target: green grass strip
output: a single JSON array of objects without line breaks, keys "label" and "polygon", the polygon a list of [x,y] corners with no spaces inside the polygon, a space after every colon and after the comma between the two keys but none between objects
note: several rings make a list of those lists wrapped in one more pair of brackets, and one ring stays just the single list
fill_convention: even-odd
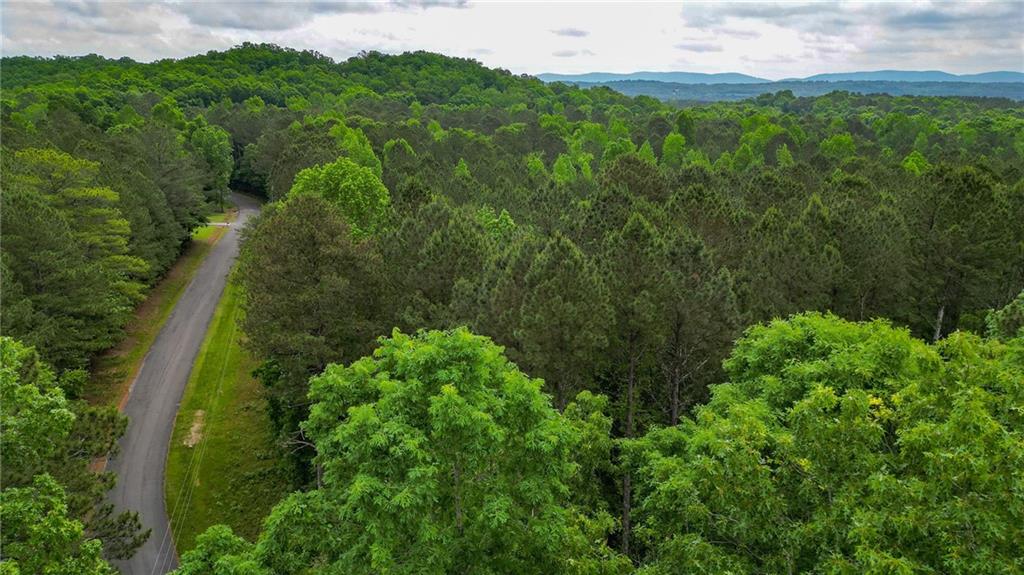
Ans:
[{"label": "green grass strip", "polygon": [[166,470],[165,493],[167,508],[177,549],[180,554],[192,548],[197,535],[211,525],[227,524],[238,534],[251,540],[258,534],[263,519],[290,488],[265,408],[264,389],[250,374],[258,364],[241,346],[241,333],[237,326],[240,309],[240,288],[229,280],[205,338],[177,415]]}]

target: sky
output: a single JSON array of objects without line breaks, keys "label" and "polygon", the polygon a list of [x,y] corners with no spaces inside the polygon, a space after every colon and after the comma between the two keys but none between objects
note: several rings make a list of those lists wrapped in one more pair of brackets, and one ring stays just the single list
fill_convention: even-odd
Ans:
[{"label": "sky", "polygon": [[394,53],[420,49],[476,59],[486,65],[521,73],[558,73],[655,71],[738,72],[771,79],[808,76],[817,73],[883,69],[924,70],[938,69],[958,73],[1024,69],[1024,0],[985,2],[741,2],[719,3],[671,2],[509,2],[405,0],[284,2],[181,2],[0,1],[3,55],[99,55],[149,61],[226,49],[244,42],[268,42],[299,49],[311,49],[340,60],[371,50]]}]

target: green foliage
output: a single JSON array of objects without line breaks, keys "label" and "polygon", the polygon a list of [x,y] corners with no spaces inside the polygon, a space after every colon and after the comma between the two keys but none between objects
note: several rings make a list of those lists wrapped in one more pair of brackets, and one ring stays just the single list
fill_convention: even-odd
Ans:
[{"label": "green foliage", "polygon": [[1020,293],[1014,300],[1001,309],[993,311],[986,317],[986,324],[989,336],[1008,340],[1014,338],[1024,338],[1024,292]]},{"label": "green foliage", "polygon": [[997,200],[1001,190],[989,175],[974,168],[947,169],[930,171],[921,184],[911,189],[905,200],[913,211],[909,220],[917,255],[914,265],[918,301],[917,322],[924,327],[921,331],[935,339],[951,332],[965,309],[985,308],[979,302],[1003,298],[992,291],[1001,282],[997,279],[1003,272],[1002,266],[1013,265],[1014,233],[1019,229],[1005,210],[1010,206]]},{"label": "green foliage", "polygon": [[540,179],[547,179],[548,176],[547,169],[539,154],[534,153],[526,156],[525,161],[528,172],[531,178]]},{"label": "green foliage", "polygon": [[371,169],[358,165],[347,158],[342,157],[331,163],[306,169],[297,174],[288,198],[292,199],[303,196],[316,196],[324,198],[336,206],[345,218],[351,231],[353,238],[360,239],[376,234],[382,225],[390,203],[389,192]]},{"label": "green foliage", "polygon": [[4,551],[4,556],[0,563],[0,571],[7,573],[42,573],[58,575],[113,575],[117,571],[101,557],[101,542],[95,539],[84,539],[82,524],[69,517],[63,489],[49,475],[39,475],[29,486],[17,488],[5,488],[0,506],[0,519],[5,527],[0,538]]},{"label": "green foliage", "polygon": [[[572,505],[569,487],[579,469],[571,457],[584,436],[580,428],[555,411],[541,391],[542,381],[525,377],[491,341],[463,330],[423,332],[414,337],[397,332],[382,341],[375,353],[346,367],[334,364],[313,380],[310,396],[314,403],[304,430],[318,446],[317,464],[323,469],[322,487],[314,492],[294,495],[276,508],[250,557],[274,573],[295,573],[319,566],[351,573],[395,572],[442,573],[484,570],[524,573],[587,573],[620,572],[626,564],[584,531],[582,513]],[[232,563],[246,545],[220,528],[205,535],[197,551],[184,557],[180,573],[191,573],[216,562],[210,557],[224,552]]]},{"label": "green foliage", "polygon": [[472,178],[468,165],[464,158],[460,158],[454,169],[454,177],[468,180]]},{"label": "green foliage", "polygon": [[669,425],[675,425],[688,408],[703,399],[707,382],[717,375],[718,365],[738,331],[740,318],[732,277],[729,271],[715,263],[713,256],[702,241],[683,227],[666,235],[665,280],[668,293],[663,311],[665,322],[665,343],[657,359],[665,384],[662,396],[667,400]]},{"label": "green foliage", "polygon": [[1014,468],[1023,456],[1019,417],[1011,407],[1021,400],[1022,371],[1006,346],[961,333],[932,348],[881,321],[854,325],[831,316],[807,315],[752,328],[738,343],[726,366],[730,383],[713,387],[712,400],[679,426],[656,431],[629,446],[630,458],[637,466],[642,496],[642,529],[651,553],[646,573],[731,571],[737,573],[831,572],[888,573],[895,572],[996,573],[1014,569],[1019,555],[1021,501],[1013,494]]},{"label": "green foliage", "polygon": [[183,130],[186,126],[186,121],[183,113],[174,98],[169,96],[164,98],[152,108],[151,113],[154,120],[160,124],[178,130]]},{"label": "green foliage", "polygon": [[206,170],[209,175],[209,179],[206,185],[209,194],[216,198],[223,210],[224,202],[228,184],[234,164],[232,153],[232,147],[229,134],[222,128],[218,126],[202,126],[192,132],[189,140],[191,145],[195,148],[206,165]]},{"label": "green foliage", "polygon": [[649,141],[645,141],[638,151],[637,154],[639,158],[648,163],[653,165],[657,163],[657,159],[655,155],[652,147]]},{"label": "green foliage", "polygon": [[225,130],[218,126],[203,126],[192,132],[188,139],[189,143],[199,151],[201,157],[207,166],[207,170],[210,175],[209,189],[221,190],[227,187],[227,181],[231,174],[231,170],[234,166],[234,161],[231,157],[231,138]]},{"label": "green foliage", "polygon": [[751,167],[757,160],[748,144],[742,144],[736,151],[732,158],[732,165],[734,170],[740,172],[745,171]]},{"label": "green foliage", "polygon": [[[1005,341],[1015,333],[1013,305],[998,313],[1024,286],[1024,203],[1020,179],[1024,126],[1019,103],[1008,100],[833,94],[807,99],[783,91],[741,102],[687,105],[685,109],[600,88],[547,84],[466,60],[419,52],[393,56],[370,52],[339,63],[319,54],[246,43],[232,50],[152,63],[97,58],[5,58],[2,116],[4,195],[0,264],[3,330],[34,346],[63,373],[56,380],[71,397],[91,356],[119,339],[121,327],[142,292],[166,271],[207,211],[202,194],[214,200],[227,185],[275,200],[248,230],[240,268],[246,301],[245,340],[262,363],[259,373],[280,438],[290,448],[296,486],[308,490],[282,501],[254,548],[222,532],[203,540],[195,571],[282,573],[331,569],[324,561],[358,535],[334,491],[317,490],[311,447],[298,424],[307,417],[309,380],[332,362],[348,363],[372,352],[377,336],[391,329],[448,328],[466,324],[499,342],[530,375],[543,376],[579,440],[573,449],[576,472],[559,480],[573,494],[558,501],[592,552],[576,564],[576,572],[593,571],[596,542],[614,542],[652,570],[773,571],[776,559],[813,571],[811,546],[841,549],[824,571],[858,572],[915,561],[938,573],[956,571],[905,553],[867,565],[847,554],[855,536],[808,534],[768,513],[747,522],[715,524],[731,538],[695,538],[691,527],[724,515],[701,516],[695,499],[705,484],[723,488],[706,497],[751,506],[753,487],[771,485],[789,469],[746,484],[710,478],[664,508],[698,515],[659,532],[634,529],[640,468],[614,448],[616,439],[685,421],[723,377],[721,365],[740,326],[809,310],[830,311],[850,320],[886,317],[928,340],[987,327]],[[111,449],[124,422],[113,413],[69,403],[73,427],[28,475],[48,473],[65,488],[69,513],[105,543],[107,557],[132,545],[131,535],[105,535],[118,518],[96,507],[112,477],[88,475],[84,462]],[[1015,343],[984,344],[980,357],[1016,357]],[[419,524],[411,513],[387,541],[397,563],[397,540]],[[467,566],[451,554],[471,545],[436,551],[453,571]],[[395,506],[373,519],[375,528],[398,521]],[[366,557],[374,532],[365,532],[355,548]],[[793,425],[773,412],[764,429]],[[804,534],[814,544],[786,547]],[[865,511],[882,505],[865,495]],[[388,420],[388,433],[408,423]]]},{"label": "green foliage", "polygon": [[624,137],[620,137],[615,139],[609,140],[603,151],[601,158],[601,166],[611,165],[615,159],[625,154],[633,153],[637,151],[636,145],[630,140]]},{"label": "green foliage", "polygon": [[265,106],[264,100],[258,95],[254,95],[244,100],[243,105],[248,113],[258,113],[264,110]]},{"label": "green foliage", "polygon": [[905,158],[901,164],[904,170],[916,176],[920,176],[931,168],[931,165],[920,151],[914,150]]},{"label": "green foliage", "polygon": [[3,523],[2,541],[4,556],[0,564],[27,573],[115,573],[104,558],[125,558],[147,538],[148,532],[141,532],[137,515],[125,512],[115,515],[112,507],[101,502],[112,485],[113,477],[90,469],[94,458],[109,453],[124,427],[126,421],[113,409],[91,408],[68,401],[63,390],[73,387],[83,373],[68,372],[58,379],[49,365],[41,361],[35,350],[4,336],[0,340],[0,424],[4,431],[0,443],[5,462],[0,473],[0,519]]},{"label": "green foliage", "polygon": [[552,168],[552,179],[557,183],[563,185],[571,184],[577,180],[578,175],[575,167],[570,157],[564,154],[560,154],[557,158]]},{"label": "green foliage", "polygon": [[[376,273],[377,262],[368,245],[355,241],[347,220],[336,204],[322,197],[300,194],[285,203],[268,205],[247,231],[237,273],[244,291],[243,314],[240,324],[247,337],[247,344],[257,357],[269,362],[272,369],[264,369],[262,380],[269,388],[272,418],[282,431],[291,431],[305,416],[304,402],[309,378],[333,361],[351,361],[364,354],[379,328],[379,283]],[[293,257],[299,253],[317,254],[315,258]],[[317,313],[305,313],[313,308]]]},{"label": "green foliage", "polygon": [[342,122],[338,122],[331,128],[330,133],[336,140],[339,150],[348,158],[359,165],[370,169],[377,178],[382,178],[382,164],[374,152],[369,141],[363,131],[357,128],[350,128]]},{"label": "green foliage", "polygon": [[229,527],[217,524],[198,536],[195,548],[183,554],[180,567],[174,572],[178,575],[262,575],[270,573],[252,559],[246,556],[252,552],[252,544],[233,534]]},{"label": "green foliage", "polygon": [[608,292],[596,267],[571,240],[557,233],[536,256],[523,279],[525,294],[520,311],[519,327],[516,331],[529,371],[543,378],[554,391],[556,405],[563,410],[571,398],[595,377],[601,351],[607,346],[606,335],[613,321]]},{"label": "green foliage", "polygon": [[673,132],[666,137],[662,145],[662,156],[661,161],[662,165],[671,168],[679,168],[684,164],[685,158],[685,154],[686,138],[679,133]]},{"label": "green foliage", "polygon": [[0,441],[4,457],[2,476],[4,486],[25,482],[39,461],[49,458],[56,449],[55,439],[60,440],[69,434],[75,417],[70,409],[51,369],[40,361],[34,349],[23,345],[4,336],[0,341],[0,392],[3,400],[0,404],[0,422],[4,431]]},{"label": "green foliage", "polygon": [[516,224],[508,212],[503,209],[500,214],[496,214],[493,208],[489,206],[485,206],[476,212],[476,220],[487,232],[495,242],[502,242],[511,239],[516,229]]},{"label": "green foliage", "polygon": [[819,148],[820,153],[825,157],[834,162],[840,162],[855,155],[856,151],[856,146],[852,136],[847,133],[841,133],[829,137],[821,141]]},{"label": "green foliage", "polygon": [[25,149],[10,159],[6,172],[2,231],[4,283],[12,289],[6,293],[4,315],[6,333],[23,339],[40,348],[45,356],[62,368],[83,366],[88,355],[114,344],[132,306],[141,299],[143,285],[139,279],[147,270],[146,262],[129,254],[130,227],[118,208],[118,195],[109,188],[97,187],[97,165],[53,150]]},{"label": "green foliage", "polygon": [[783,144],[776,152],[776,158],[778,166],[782,168],[790,167],[794,165],[794,159],[787,145]]}]

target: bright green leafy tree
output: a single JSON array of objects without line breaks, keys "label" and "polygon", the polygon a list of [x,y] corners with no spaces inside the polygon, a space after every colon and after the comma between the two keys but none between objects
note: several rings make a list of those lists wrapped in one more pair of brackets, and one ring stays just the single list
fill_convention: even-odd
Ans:
[{"label": "bright green leafy tree", "polygon": [[304,430],[318,446],[317,465],[323,470],[320,489],[291,496],[274,509],[254,550],[221,529],[201,538],[199,550],[185,556],[180,573],[195,573],[202,565],[219,564],[210,557],[220,549],[229,555],[224,562],[235,567],[252,560],[272,573],[287,574],[326,569],[346,573],[450,573],[454,572],[599,573],[621,572],[629,565],[588,532],[580,510],[573,506],[569,487],[579,470],[572,457],[582,438],[582,426],[564,419],[541,392],[543,381],[526,377],[487,339],[460,329],[449,332],[432,331],[410,336],[397,331],[382,340],[374,354],[347,366],[333,365],[311,383],[313,406]]},{"label": "bright green leafy tree", "polygon": [[336,205],[347,221],[354,238],[359,239],[374,235],[382,225],[390,204],[389,192],[371,169],[358,165],[348,158],[341,157],[332,163],[305,169],[298,173],[288,197],[293,198],[306,195],[312,195],[322,197]]},{"label": "bright green leafy tree", "polygon": [[685,160],[685,151],[686,141],[685,137],[675,131],[667,135],[662,145],[662,155],[661,162],[663,166],[671,168],[678,168],[682,166]]},{"label": "bright green leafy tree", "polygon": [[644,573],[784,573],[807,572],[855,573],[1011,573],[1019,562],[1024,506],[1013,485],[1024,453],[1019,405],[1024,383],[1024,368],[1019,361],[1022,340],[1003,344],[960,333],[933,348],[883,321],[855,324],[830,316],[810,314],[751,328],[725,363],[729,383],[713,387],[711,401],[678,426],[655,431],[631,446],[638,477],[642,528],[649,550]]}]

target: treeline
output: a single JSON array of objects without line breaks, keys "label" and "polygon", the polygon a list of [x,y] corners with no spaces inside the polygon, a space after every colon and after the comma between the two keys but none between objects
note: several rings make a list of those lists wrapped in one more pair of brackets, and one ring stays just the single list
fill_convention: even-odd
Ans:
[{"label": "treeline", "polygon": [[[755,106],[660,112],[638,122],[624,110],[601,123],[533,112],[432,107],[412,112],[413,118],[384,122],[329,111],[296,119],[293,111],[235,104],[236,114],[273,126],[244,148],[235,178],[283,205],[271,205],[250,231],[242,267],[248,310],[243,326],[257,355],[268,360],[263,376],[274,393],[273,411],[283,430],[295,432],[305,415],[306,380],[331,362],[350,362],[371,350],[375,337],[396,326],[408,331],[465,325],[498,341],[527,373],[545,377],[560,406],[582,388],[600,391],[615,399],[618,431],[627,435],[632,413],[641,428],[650,423],[671,424],[720,376],[719,365],[742,326],[805,310],[828,310],[857,321],[887,316],[931,341],[959,329],[981,330],[986,312],[1006,304],[1022,286],[1022,191],[1017,134],[973,136],[971,141],[992,156],[974,155],[957,134],[971,124],[970,112],[951,127],[926,114],[882,113],[868,126],[865,112],[828,99],[808,104],[781,95],[770,101],[790,112]],[[1020,110],[1000,112],[1002,124],[1018,125]],[[846,114],[856,126],[827,119],[830,114]],[[939,106],[935,116],[958,115]]]},{"label": "treeline", "polygon": [[[852,532],[857,498],[883,484],[942,480],[914,454],[893,446],[902,429],[948,422],[968,406],[926,390],[955,381],[963,396],[993,397],[980,417],[990,429],[1019,432],[1019,422],[999,407],[1019,399],[1019,345],[950,333],[985,330],[1016,311],[995,315],[1024,288],[1024,110],[1006,101],[834,94],[808,99],[781,92],[740,103],[676,109],[652,99],[543,83],[432,54],[366,54],[340,64],[315,54],[250,44],[227,52],[151,64],[98,59],[4,59],[15,80],[4,104],[5,126],[22,126],[12,149],[40,150],[37,133],[66,153],[104,164],[61,139],[53,126],[78,126],[101,141],[128,132],[120,116],[175,136],[179,159],[200,173],[210,201],[228,184],[271,200],[246,231],[239,271],[246,309],[241,325],[269,392],[269,408],[301,490],[276,508],[255,548],[220,530],[211,531],[181,570],[208,573],[216,562],[282,574],[326,566],[344,571],[620,572],[642,564],[648,572],[719,572],[866,571],[872,565],[968,572],[941,558],[961,553],[940,540],[920,556],[909,556],[926,531],[895,541],[885,529],[913,502],[885,507],[886,493],[874,491],[875,531]],[[970,550],[1006,567],[1021,535],[1000,516]],[[815,314],[753,330],[734,348],[745,327],[812,309],[863,322],[884,316],[936,348],[882,322],[853,324]],[[997,469],[965,492],[988,495],[1009,475]],[[1017,455],[977,445],[971,457],[1011,461]],[[40,334],[17,334],[62,367]],[[826,447],[792,442],[796,432],[834,438]],[[970,365],[995,378],[996,386],[959,372]],[[64,287],[24,291],[47,302]],[[898,402],[912,393],[924,394],[914,411]],[[1020,511],[1013,501],[994,498],[992,509]],[[898,470],[889,478],[870,475],[887,464]],[[838,416],[850,428],[826,428]]]}]

